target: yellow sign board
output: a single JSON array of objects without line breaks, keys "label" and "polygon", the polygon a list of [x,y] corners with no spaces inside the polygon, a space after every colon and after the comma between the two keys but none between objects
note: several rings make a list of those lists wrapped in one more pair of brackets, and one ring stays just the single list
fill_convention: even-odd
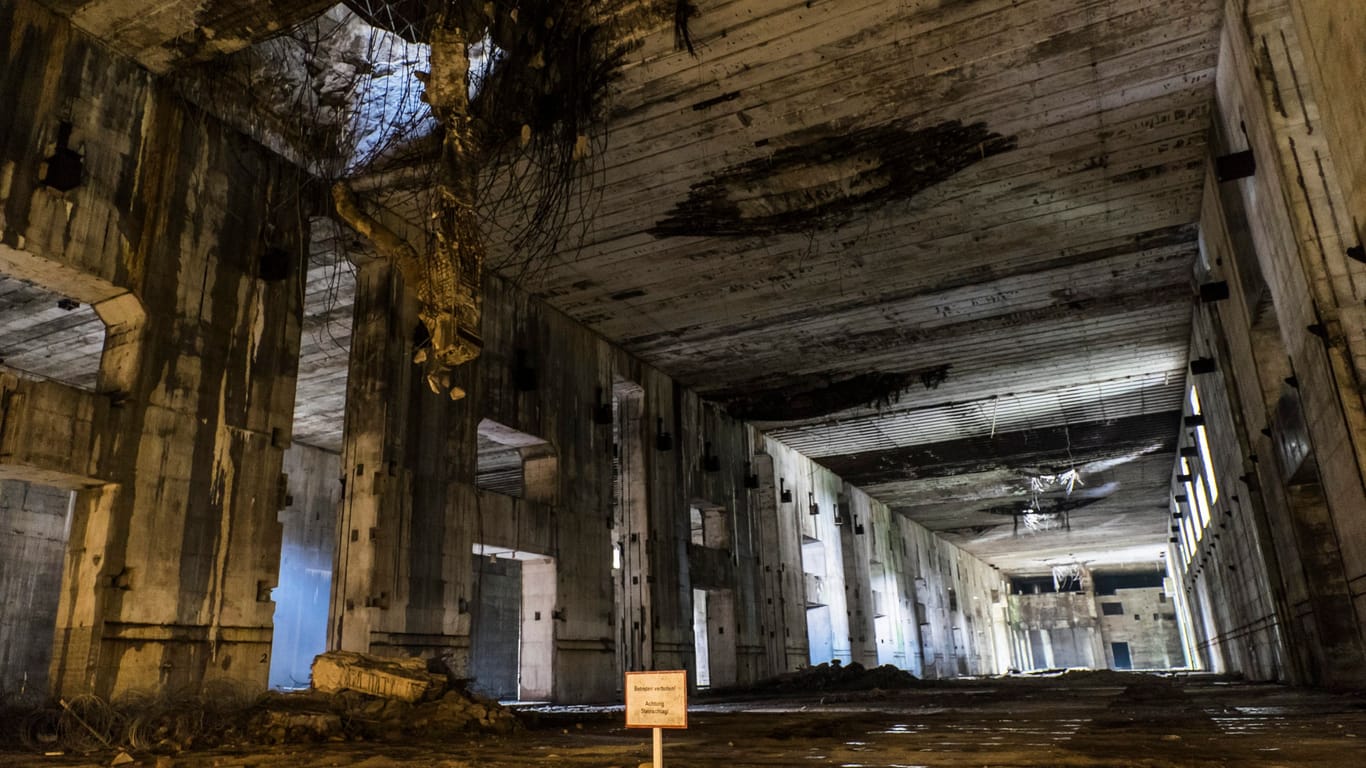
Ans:
[{"label": "yellow sign board", "polygon": [[625,698],[626,728],[660,728],[687,729],[687,695],[688,687],[686,670],[675,671],[627,672],[625,683]]}]

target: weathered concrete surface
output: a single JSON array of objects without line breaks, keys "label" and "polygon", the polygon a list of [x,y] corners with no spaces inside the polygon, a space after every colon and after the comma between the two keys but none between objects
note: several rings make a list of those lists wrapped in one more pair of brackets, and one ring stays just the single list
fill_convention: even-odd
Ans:
[{"label": "weathered concrete surface", "polygon": [[816,602],[809,593],[812,576],[822,585],[830,623],[820,627],[812,623],[811,610],[793,623],[808,625],[808,658],[802,664],[837,660],[875,663],[884,658],[922,677],[950,677],[961,674],[989,674],[1005,670],[1011,653],[1003,635],[1004,617],[999,606],[1006,592],[1002,577],[985,563],[899,515],[810,460],[770,439],[763,447],[773,457],[778,478],[793,494],[794,502],[778,507],[780,525],[790,520],[800,534],[802,572],[808,576],[805,606]]},{"label": "weathered concrete surface", "polygon": [[368,653],[454,655],[459,669],[468,663],[469,614],[459,608],[471,599],[469,557],[475,542],[471,526],[460,524],[472,510],[474,455],[477,419],[457,419],[454,408],[463,406],[428,391],[411,359],[417,317],[397,275],[383,261],[370,261],[359,266],[348,385],[346,432],[341,464],[345,488],[340,512],[329,630],[329,648]]},{"label": "weathered concrete surface", "polygon": [[345,690],[412,703],[439,695],[445,685],[445,677],[427,672],[427,662],[417,658],[379,657],[343,651],[329,651],[318,656],[312,664],[312,687],[322,693],[337,693]]},{"label": "weathered concrete surface", "polygon": [[[1256,175],[1207,193],[1202,237],[1207,253],[1195,279],[1229,279],[1232,300],[1197,311],[1195,353],[1218,359],[1218,373],[1195,379],[1210,403],[1210,434],[1223,493],[1212,511],[1211,527],[1179,574],[1196,620],[1194,628],[1203,663],[1252,675],[1353,687],[1366,681],[1366,526],[1359,511],[1366,508],[1362,470],[1365,427],[1360,372],[1355,360],[1354,308],[1366,297],[1361,288],[1366,268],[1345,255],[1356,237],[1335,166],[1336,148],[1315,125],[1336,108],[1296,78],[1317,55],[1298,37],[1289,2],[1230,3],[1218,76],[1218,131],[1232,149],[1250,148],[1257,159]],[[1343,159],[1349,168],[1354,161],[1350,149]]]},{"label": "weathered concrete surface", "polygon": [[[1362,221],[1361,150],[1350,141],[1360,117],[1358,21],[1312,0],[998,3],[986,28],[971,7],[759,3],[706,14],[719,55],[697,64],[650,38],[624,84],[618,139],[603,160],[602,214],[575,258],[546,265],[531,296],[494,277],[486,285],[486,358],[457,378],[470,397],[457,404],[426,393],[410,365],[416,319],[404,286],[373,263],[360,267],[341,477],[346,478],[330,630],[336,647],[390,653],[468,653],[475,544],[550,557],[536,596],[549,618],[536,627],[538,690],[565,700],[610,697],[620,668],[696,667],[694,589],[733,595],[707,641],[726,632],[739,682],[818,660],[894,661],[929,677],[1000,669],[1016,641],[1004,630],[999,576],[976,555],[1044,563],[1102,549],[1115,559],[1155,556],[1171,528],[1166,503],[1171,452],[1193,439],[1176,425],[1187,357],[1190,263],[1201,251],[1195,281],[1229,279],[1230,301],[1196,311],[1194,355],[1219,362],[1204,391],[1223,497],[1183,576],[1180,602],[1203,665],[1259,676],[1352,685],[1366,678],[1366,405],[1366,268],[1346,256]],[[12,439],[13,476],[102,484],[77,499],[57,664],[68,690],[191,685],[219,676],[259,683],[267,655],[281,456],[290,441],[305,214],[294,172],[25,0],[0,8],[0,54],[9,72],[0,94],[15,116],[0,124],[0,267],[96,306],[109,331],[95,399],[53,389],[6,428],[73,436],[60,445]],[[170,37],[160,12],[139,25],[132,4],[56,3],[75,17],[112,19],[102,37],[150,64],[217,54],[266,33],[223,24],[219,43]],[[545,441],[547,454],[527,461],[521,500],[477,489],[478,426],[485,418]],[[1081,462],[1089,485],[1075,498],[1056,493],[1045,502],[1075,505],[1077,530],[1024,541],[1005,524],[1030,501],[1027,480]],[[827,463],[822,469],[699,398],[698,391],[730,395]],[[1216,186],[1205,164],[1210,114],[1220,151],[1252,148],[1260,166],[1252,178]],[[689,507],[720,509],[725,541],[691,543]],[[283,253],[297,269],[281,283],[257,281],[260,257]],[[232,0],[175,19],[190,28],[240,7]],[[1303,438],[1303,459],[1281,467],[1288,438]],[[890,145],[849,151],[850,139]]]},{"label": "weathered concrete surface", "polygon": [[[1232,286],[1229,300],[1201,307],[1195,312],[1191,355],[1216,358],[1220,373],[1201,376],[1196,382],[1212,456],[1210,461],[1226,497],[1212,522],[1211,532],[1219,535],[1195,563],[1193,574],[1206,579],[1198,591],[1187,575],[1181,544],[1172,543],[1168,557],[1183,588],[1176,591],[1175,600],[1194,619],[1185,627],[1191,664],[1217,671],[1236,670],[1254,679],[1307,680],[1305,661],[1315,642],[1305,631],[1314,620],[1306,614],[1296,618],[1292,605],[1308,606],[1308,574],[1302,564],[1275,441],[1269,430],[1276,404],[1284,393],[1291,365],[1273,317],[1264,305],[1267,288],[1255,255],[1242,192],[1233,184],[1218,185],[1210,172],[1202,217],[1202,243],[1209,261],[1219,268],[1209,274],[1227,278]],[[1179,541],[1182,519],[1172,518],[1170,534]],[[1195,512],[1189,503],[1173,511],[1192,516]],[[1228,147],[1224,137],[1215,146]]]},{"label": "weathered concrete surface", "polygon": [[[1335,768],[1350,764],[1366,725],[1358,697],[1216,678],[1165,679],[1105,671],[1047,679],[1012,679],[943,683],[920,689],[858,693],[750,697],[713,701],[695,699],[688,730],[669,733],[664,742],[666,762],[700,768],[764,768],[777,765],[907,765],[911,754],[916,764],[948,768],[994,766],[1102,768],[1136,763],[1152,768],[1217,768],[1230,765],[1271,768],[1293,765]],[[232,758],[259,768],[326,768],[342,765],[388,768],[470,765],[509,768],[533,764],[569,768],[650,764],[649,733],[622,730],[620,711],[543,708],[538,723],[505,739],[487,733],[473,739],[442,728],[439,717],[400,741],[315,743],[241,749]],[[175,768],[211,768],[224,764],[223,751],[185,751],[174,756]],[[29,753],[0,751],[0,760],[17,768],[48,768],[55,758]]]},{"label": "weathered concrete surface", "polygon": [[97,450],[104,432],[108,429],[109,400],[56,382],[23,379],[5,371],[0,371],[0,446],[0,478],[11,478],[74,490],[102,485],[103,481],[97,477]]},{"label": "weathered concrete surface", "polygon": [[1119,589],[1109,596],[1095,595],[1097,604],[1118,603],[1123,609],[1123,614],[1109,615],[1098,609],[1104,652],[1104,668],[1117,669],[1112,643],[1126,643],[1130,656],[1130,670],[1161,670],[1186,667],[1173,601],[1167,598],[1161,587],[1145,588]]},{"label": "weathered concrete surface", "polygon": [[206,60],[243,48],[258,40],[271,36],[333,4],[333,0],[306,0],[291,3],[279,2],[259,3],[248,0],[217,0],[210,2],[175,0],[149,8],[141,3],[116,0],[44,0],[44,4],[69,17],[74,25],[120,54],[153,71],[163,72],[175,66]]},{"label": "weathered concrete surface", "polygon": [[1051,669],[1072,667],[1096,669],[1106,667],[1096,600],[1090,593],[1079,592],[1011,595],[1009,599],[1011,624],[1016,636],[1012,667],[1021,670]]},{"label": "weathered concrete surface", "polygon": [[[522,603],[523,584],[521,563],[515,559],[491,557],[477,554],[472,556],[474,598],[471,605],[472,625],[470,644],[470,690],[497,700],[519,699],[519,656],[524,613]],[[551,622],[549,614],[543,611],[539,621]],[[542,653],[548,662],[550,653]]]},{"label": "weathered concrete surface", "polygon": [[1319,113],[1317,124],[1324,128],[1337,178],[1342,187],[1351,217],[1350,233],[1346,233],[1347,244],[1360,243],[1366,227],[1366,148],[1358,139],[1362,126],[1366,124],[1366,94],[1354,86],[1366,71],[1366,58],[1361,41],[1366,38],[1366,17],[1348,5],[1332,0],[1291,0],[1288,4],[1294,16],[1296,36],[1303,48],[1305,66],[1300,70],[1305,81],[1305,87],[1312,91]]},{"label": "weathered concrete surface", "polygon": [[[346,480],[330,635],[333,647],[379,653],[449,655],[457,668],[477,673],[481,662],[469,660],[472,612],[482,609],[468,558],[475,547],[553,559],[553,584],[540,625],[527,620],[536,612],[523,605],[521,695],[529,695],[527,659],[544,665],[531,676],[546,683],[543,693],[560,701],[602,700],[617,690],[617,668],[695,668],[693,589],[709,589],[717,605],[710,632],[723,655],[722,676],[742,684],[830,658],[859,659],[875,664],[881,656],[936,677],[1002,668],[1008,653],[997,634],[993,602],[1002,594],[1000,578],[983,563],[888,510],[826,470],[758,433],[496,278],[485,281],[485,354],[456,377],[468,396],[455,402],[426,390],[409,361],[416,318],[402,285],[386,264],[369,260],[359,267],[343,471]],[[474,487],[481,422],[545,442],[533,468],[541,481],[520,486],[529,498],[517,498]],[[827,608],[833,622],[824,638],[831,655],[817,659],[809,647],[801,536],[826,543],[820,572],[835,599]],[[689,510],[706,509],[703,544],[693,544]],[[860,569],[846,596],[842,569],[875,558],[877,567]],[[818,495],[824,512],[817,518],[807,514],[807,492]],[[836,503],[847,502],[848,525],[836,525]],[[857,635],[846,628],[845,609],[860,622]],[[783,502],[781,489],[796,494],[803,503]],[[620,552],[621,568],[613,572],[614,549]]]},{"label": "weathered concrete surface", "polygon": [[[27,0],[0,6],[0,58],[7,72],[28,73],[0,81],[0,99],[9,106],[0,133],[0,243],[82,277],[72,287],[91,283],[112,288],[97,309],[109,327],[97,390],[109,399],[109,419],[98,435],[93,474],[109,484],[77,494],[53,655],[53,688],[64,694],[92,691],[107,695],[132,688],[185,689],[219,677],[264,688],[268,666],[273,587],[278,563],[281,455],[289,440],[300,315],[299,269],[271,283],[257,277],[263,258],[302,264],[305,235],[298,176],[238,135],[189,110],[146,73]],[[80,155],[78,184],[60,189],[44,184],[47,157]]]}]

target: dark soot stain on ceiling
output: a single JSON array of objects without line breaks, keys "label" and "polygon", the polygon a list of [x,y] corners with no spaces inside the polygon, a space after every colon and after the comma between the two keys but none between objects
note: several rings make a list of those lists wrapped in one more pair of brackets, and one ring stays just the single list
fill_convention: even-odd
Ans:
[{"label": "dark soot stain on ceiling", "polygon": [[814,131],[792,137],[794,145],[779,149],[770,156],[733,166],[691,186],[689,195],[649,231],[656,237],[687,236],[741,237],[806,232],[816,228],[841,226],[859,214],[893,201],[907,200],[982,160],[1016,147],[1016,139],[990,131],[983,122],[965,125],[955,120],[913,130],[905,120],[840,133],[813,137]]}]

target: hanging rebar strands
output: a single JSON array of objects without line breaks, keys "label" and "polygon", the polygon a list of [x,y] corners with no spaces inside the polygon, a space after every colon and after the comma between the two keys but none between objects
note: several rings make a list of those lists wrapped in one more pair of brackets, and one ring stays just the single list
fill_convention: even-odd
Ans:
[{"label": "hanging rebar strands", "polygon": [[669,16],[685,28],[692,6],[679,0],[652,0],[615,4],[581,0],[430,0],[402,25],[395,22],[418,5],[374,2],[365,7],[373,20],[384,7],[386,24],[430,45],[430,71],[416,75],[439,132],[440,148],[432,174],[423,242],[410,242],[361,208],[347,184],[338,181],[333,188],[336,213],[397,267],[404,282],[415,294],[426,335],[415,355],[432,390],[459,399],[465,392],[452,384],[452,369],[477,358],[483,350],[480,329],[482,281],[492,232],[499,261],[488,266],[520,281],[532,279],[578,231],[581,237],[591,210],[585,186],[594,176],[582,166],[593,154],[589,133],[629,47],[640,44],[640,31]]},{"label": "hanging rebar strands", "polygon": [[474,188],[477,165],[469,106],[469,29],[475,15],[463,3],[435,0],[429,18],[434,19],[429,34],[431,72],[418,75],[425,89],[424,98],[441,128],[441,149],[435,172],[428,239],[422,252],[362,210],[343,181],[332,186],[337,214],[378,249],[399,271],[405,284],[416,293],[419,316],[430,341],[417,350],[414,362],[423,365],[426,381],[433,392],[448,392],[452,399],[464,397],[464,390],[452,385],[451,370],[478,357],[483,345],[480,337],[481,287],[485,250],[475,209]]}]

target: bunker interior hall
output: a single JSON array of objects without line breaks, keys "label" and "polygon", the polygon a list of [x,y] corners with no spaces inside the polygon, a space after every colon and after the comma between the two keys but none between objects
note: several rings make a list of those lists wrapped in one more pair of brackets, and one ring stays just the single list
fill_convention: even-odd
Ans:
[{"label": "bunker interior hall", "polygon": [[[1164,728],[1163,711],[1189,711],[1202,728],[1236,728],[1207,713],[1285,696],[1286,724],[1317,707],[1342,714],[1341,729],[1288,744],[1306,764],[1331,756],[1366,680],[1366,180],[1366,14],[1344,0],[919,0],[521,0],[517,2],[0,0],[0,513],[0,706],[18,730],[0,728],[0,758],[53,742],[65,752],[195,750],[211,737],[164,727],[160,746],[137,727],[192,701],[254,716],[246,741],[453,739],[523,727],[546,749],[598,749],[628,671],[683,670],[702,721],[837,753],[794,701],[836,689],[864,708],[874,687],[902,704],[947,692],[924,735],[977,726],[958,693],[1004,708],[1038,689]],[[365,717],[294,719],[261,702],[305,700],[305,688],[331,706],[369,695]],[[1107,735],[1025,707],[1080,754],[1098,760]],[[590,718],[580,746],[551,742],[566,711]],[[930,743],[946,766],[966,753]]]}]

